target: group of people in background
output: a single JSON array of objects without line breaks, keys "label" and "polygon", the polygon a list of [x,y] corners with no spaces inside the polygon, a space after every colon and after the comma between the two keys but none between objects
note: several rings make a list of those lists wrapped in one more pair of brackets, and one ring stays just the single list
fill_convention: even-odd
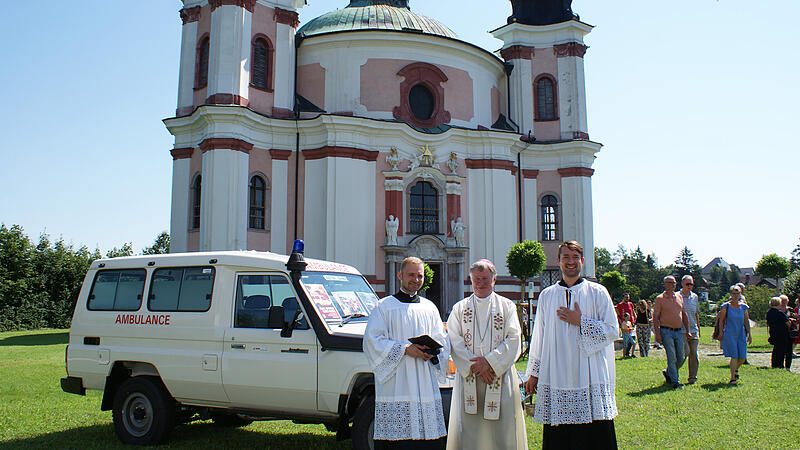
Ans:
[{"label": "group of people in background", "polygon": [[794,354],[795,345],[800,342],[800,318],[797,316],[800,311],[800,301],[796,301],[796,305],[794,309],[789,308],[789,298],[784,294],[779,297],[772,297],[770,300],[770,307],[766,317],[769,330],[769,342],[773,347],[771,359],[771,368],[783,368],[790,371]]}]

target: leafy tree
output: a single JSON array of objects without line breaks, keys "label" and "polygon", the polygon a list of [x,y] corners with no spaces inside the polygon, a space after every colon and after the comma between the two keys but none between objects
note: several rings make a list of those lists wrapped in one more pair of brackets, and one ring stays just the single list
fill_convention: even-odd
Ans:
[{"label": "leafy tree", "polygon": [[778,285],[781,284],[777,281],[781,278],[785,278],[789,274],[791,266],[790,262],[785,258],[781,257],[774,253],[766,255],[765,254],[757,264],[756,271],[762,276],[768,278],[775,278]]},{"label": "leafy tree", "polygon": [[120,248],[115,247],[107,252],[106,255],[107,258],[112,258],[129,256],[133,255],[132,243],[126,243]]},{"label": "leafy tree", "polygon": [[170,250],[170,236],[167,231],[162,231],[156,238],[152,246],[149,247],[142,250],[142,255],[167,254]]},{"label": "leafy tree", "polygon": [[604,286],[609,292],[613,299],[622,294],[626,285],[626,281],[620,272],[616,271],[611,271],[606,273],[598,280],[600,284]]},{"label": "leafy tree", "polygon": [[758,321],[762,321],[766,320],[766,314],[769,309],[769,301],[772,296],[774,296],[774,292],[769,288],[765,286],[751,286],[746,288],[744,293],[749,310],[751,320]]},{"label": "leafy tree", "polygon": [[614,266],[611,261],[612,257],[610,252],[606,249],[602,247],[596,247],[594,250],[594,254],[596,275],[598,278],[607,272],[613,270]]},{"label": "leafy tree", "polygon": [[546,257],[542,245],[537,241],[526,240],[512,245],[507,254],[506,264],[510,274],[515,277],[521,280],[524,288],[526,281],[542,272],[546,264]]},{"label": "leafy tree", "polygon": [[800,269],[796,269],[791,274],[790,273],[786,279],[782,289],[782,293],[788,296],[793,302],[800,297]]},{"label": "leafy tree", "polygon": [[421,291],[427,291],[433,283],[434,276],[434,272],[430,266],[426,263],[424,263],[424,282]]},{"label": "leafy tree", "polygon": [[791,255],[790,259],[790,263],[792,267],[792,271],[800,269],[800,245],[799,243],[792,252]]}]

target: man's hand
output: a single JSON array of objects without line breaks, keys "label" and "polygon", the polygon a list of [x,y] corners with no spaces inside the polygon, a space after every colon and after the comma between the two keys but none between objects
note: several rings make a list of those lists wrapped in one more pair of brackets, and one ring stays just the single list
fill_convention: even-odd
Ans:
[{"label": "man's hand", "polygon": [[537,389],[538,381],[538,377],[532,376],[531,375],[525,384],[525,391],[526,395],[528,395],[536,393]]},{"label": "man's hand", "polygon": [[473,373],[475,373],[484,383],[489,384],[493,382],[495,377],[495,373],[488,362],[484,357],[480,356],[469,360],[474,363],[470,367]]},{"label": "man's hand", "polygon": [[575,309],[571,310],[565,307],[560,307],[557,312],[559,319],[573,325],[579,326],[581,318],[581,311],[578,304],[574,303]]},{"label": "man's hand", "polygon": [[748,333],[747,336],[747,344],[750,345],[752,344],[752,338],[750,333]]},{"label": "man's hand", "polygon": [[662,344],[662,338],[660,334],[661,333],[655,333],[655,339],[656,343],[661,344]]},{"label": "man's hand", "polygon": [[408,344],[405,349],[405,354],[410,356],[414,358],[419,358],[424,360],[422,361],[426,361],[430,360],[433,356],[426,353],[423,351],[428,349],[428,347],[423,345],[415,344]]}]

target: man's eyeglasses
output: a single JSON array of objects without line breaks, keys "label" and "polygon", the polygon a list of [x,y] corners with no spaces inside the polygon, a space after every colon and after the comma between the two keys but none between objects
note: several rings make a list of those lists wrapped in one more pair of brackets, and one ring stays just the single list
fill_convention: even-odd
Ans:
[{"label": "man's eyeglasses", "polygon": [[695,284],[693,283],[685,283],[685,285],[689,286],[693,286]]}]

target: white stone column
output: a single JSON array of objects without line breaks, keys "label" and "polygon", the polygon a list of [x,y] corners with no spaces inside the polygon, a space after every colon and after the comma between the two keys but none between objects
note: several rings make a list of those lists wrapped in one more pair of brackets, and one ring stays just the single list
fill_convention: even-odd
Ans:
[{"label": "white stone column", "polygon": [[539,226],[537,181],[537,177],[532,177],[524,176],[523,186],[525,203],[524,206],[524,239],[538,241]]},{"label": "white stone column", "polygon": [[[468,161],[467,167],[469,206],[468,230],[470,249],[470,259],[488,258],[496,264],[499,275],[508,276],[508,270],[503,262],[510,247],[518,240],[518,225],[516,196],[508,193],[516,194],[516,177],[510,170],[495,168],[468,168],[477,165]],[[496,160],[476,160],[481,162],[488,161],[489,166]],[[513,166],[512,162],[508,161],[508,166]]]},{"label": "white stone column", "polygon": [[173,149],[171,152],[173,159],[172,195],[171,204],[170,237],[170,253],[186,252],[188,247],[188,234],[190,210],[191,156],[193,152],[193,148],[187,148],[183,149]]},{"label": "white stone column", "polygon": [[187,114],[192,111],[194,100],[195,66],[196,62],[197,44],[198,22],[200,15],[200,7],[194,7],[192,8],[185,8],[180,11],[181,18],[183,22],[181,45],[181,52],[179,74],[178,101],[177,102],[177,115],[182,115]]},{"label": "white stone column", "polygon": [[274,60],[275,64],[274,75],[274,108],[287,113],[294,110],[295,73],[295,38],[296,30],[299,20],[296,12],[277,8],[275,15],[277,29]]},{"label": "white stone column", "polygon": [[286,213],[288,210],[288,174],[289,168],[288,155],[283,155],[278,151],[271,151],[272,159],[271,194],[271,210],[270,215],[271,225],[270,234],[271,238],[270,251],[281,254],[288,254],[291,249],[287,249],[287,220]]},{"label": "white stone column", "polygon": [[213,10],[211,22],[208,89],[208,102],[214,104],[238,104],[246,106],[249,89],[250,75],[252,20],[252,13],[244,7],[232,5],[222,5]]},{"label": "white stone column", "polygon": [[501,49],[501,54],[505,60],[514,66],[509,79],[510,98],[509,113],[511,119],[518,125],[520,134],[526,134],[534,129],[533,88],[532,60],[535,51],[533,46],[514,45]]},{"label": "white stone column", "polygon": [[588,139],[584,66],[583,59],[587,47],[580,43],[572,42],[553,47],[557,57],[558,71],[558,104],[562,139]]},{"label": "white stone column", "polygon": [[583,245],[585,261],[584,266],[584,276],[591,277],[595,276],[593,232],[593,220],[592,199],[591,176],[594,170],[585,168],[570,168],[558,170],[562,175],[562,240],[575,240]]},{"label": "white stone column", "polygon": [[234,139],[208,139],[199,145],[203,152],[202,163],[202,190],[200,236],[200,251],[247,250],[248,188],[249,160],[249,152],[253,146],[246,142]]}]

